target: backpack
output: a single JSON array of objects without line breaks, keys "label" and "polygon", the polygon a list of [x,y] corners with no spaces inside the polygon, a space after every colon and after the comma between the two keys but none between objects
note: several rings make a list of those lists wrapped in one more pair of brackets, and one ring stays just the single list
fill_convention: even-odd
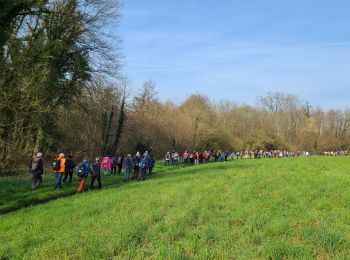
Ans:
[{"label": "backpack", "polygon": [[32,173],[34,173],[38,171],[39,167],[39,160],[35,159],[33,159],[31,165],[31,169]]},{"label": "backpack", "polygon": [[67,160],[65,166],[66,164],[67,169],[74,169],[74,161],[71,159],[69,159]]},{"label": "backpack", "polygon": [[141,159],[139,163],[139,167],[141,168],[145,168],[146,164],[145,159]]},{"label": "backpack", "polygon": [[79,177],[83,175],[83,167],[81,166],[82,167],[78,167],[77,172],[77,174]]},{"label": "backpack", "polygon": [[52,168],[55,172],[56,171],[60,170],[61,165],[61,161],[59,159],[55,160],[52,164]]},{"label": "backpack", "polygon": [[100,174],[100,168],[101,170],[99,163],[96,162],[91,165],[92,167],[92,174],[95,176],[99,176]]},{"label": "backpack", "polygon": [[86,172],[86,162],[81,162],[83,163],[80,163],[78,167],[77,172],[78,177],[82,177],[86,174],[85,170]]}]

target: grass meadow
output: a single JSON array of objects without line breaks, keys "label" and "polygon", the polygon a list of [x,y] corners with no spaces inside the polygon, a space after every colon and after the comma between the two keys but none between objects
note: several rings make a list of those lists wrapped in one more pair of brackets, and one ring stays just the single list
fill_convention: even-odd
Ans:
[{"label": "grass meadow", "polygon": [[[53,190],[55,179],[55,175],[51,170],[47,169],[44,172],[43,182],[39,188],[34,192],[31,191],[31,180],[32,176],[30,172],[23,171],[16,174],[11,173],[0,176],[0,214],[35,205],[59,198],[63,197],[70,196],[76,193],[76,190],[79,184],[76,174],[74,172],[72,184],[67,181],[63,186],[63,189]],[[113,176],[102,176],[102,187],[105,188],[115,187],[123,184],[123,173],[121,174],[117,174]],[[166,172],[185,167],[185,165],[182,165],[176,168],[172,167],[165,167],[161,162],[157,167],[157,172],[160,173]],[[95,182],[95,190],[97,186],[97,182]],[[86,188],[88,184],[91,181],[87,181]]]},{"label": "grass meadow", "polygon": [[[167,171],[171,168],[159,167],[157,175],[144,182],[131,182],[126,185],[113,185],[100,191],[88,192],[58,199],[45,204],[28,207],[18,211],[0,216],[0,259],[60,259],[64,258],[77,259],[163,258],[172,259],[201,259],[205,258],[224,259],[345,259],[350,257],[350,157],[311,157],[309,158],[296,158],[244,160],[181,168]],[[44,186],[35,196],[48,192]]]}]

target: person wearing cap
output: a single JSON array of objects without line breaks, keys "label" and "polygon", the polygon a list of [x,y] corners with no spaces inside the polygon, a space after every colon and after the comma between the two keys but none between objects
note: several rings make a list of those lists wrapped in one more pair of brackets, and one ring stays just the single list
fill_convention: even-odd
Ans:
[{"label": "person wearing cap", "polygon": [[31,161],[30,160],[29,168],[30,172],[32,175],[32,191],[36,190],[41,183],[42,181],[43,170],[43,166],[42,153],[37,153],[35,157],[34,155]]},{"label": "person wearing cap", "polygon": [[56,179],[54,187],[54,189],[61,188],[62,188],[62,186],[61,182],[62,178],[65,173],[65,165],[66,161],[64,153],[60,153],[58,157],[57,156],[56,161],[59,161],[60,165],[60,168],[58,170],[54,170],[54,171],[56,174]]}]

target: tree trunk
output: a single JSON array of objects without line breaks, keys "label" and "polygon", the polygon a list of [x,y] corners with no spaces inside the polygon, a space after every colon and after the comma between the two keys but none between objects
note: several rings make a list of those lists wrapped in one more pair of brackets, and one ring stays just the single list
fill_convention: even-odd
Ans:
[{"label": "tree trunk", "polygon": [[114,108],[113,105],[111,111],[109,115],[108,122],[104,122],[102,141],[103,141],[102,146],[101,152],[103,156],[106,155],[107,151],[107,149],[109,141],[109,136],[112,125],[112,123],[114,116]]},{"label": "tree trunk", "polygon": [[44,136],[44,132],[41,126],[39,126],[36,137],[36,141],[33,153],[34,154],[38,152],[42,152],[43,146]]},{"label": "tree trunk", "polygon": [[108,150],[108,154],[113,155],[115,155],[117,151],[118,146],[122,132],[124,125],[126,117],[125,108],[125,103],[126,101],[125,90],[124,93],[120,110],[120,116],[119,114],[118,125],[115,134],[115,138],[113,143],[109,149]]}]

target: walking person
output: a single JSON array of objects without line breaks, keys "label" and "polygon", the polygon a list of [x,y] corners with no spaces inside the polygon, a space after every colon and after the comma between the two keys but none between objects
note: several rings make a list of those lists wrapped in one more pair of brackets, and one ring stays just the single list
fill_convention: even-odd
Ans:
[{"label": "walking person", "polygon": [[140,154],[138,151],[134,157],[133,162],[134,170],[133,179],[136,180],[138,179],[139,171],[139,165],[141,158],[140,159]]},{"label": "walking person", "polygon": [[104,176],[109,175],[109,174],[111,171],[111,159],[106,154],[106,156],[102,158],[101,167],[103,171],[104,175]]},{"label": "walking person", "polygon": [[221,159],[221,150],[218,150],[217,154],[216,155],[217,157],[217,161],[220,161]]},{"label": "walking person", "polygon": [[225,151],[221,151],[221,160],[222,162],[225,161],[226,157],[226,152]]},{"label": "walking person", "polygon": [[217,154],[216,150],[213,150],[212,153],[213,158],[214,156],[214,160],[216,163],[217,159]]},{"label": "walking person", "polygon": [[173,166],[178,166],[179,164],[179,153],[175,151],[174,153],[173,160]]},{"label": "walking person", "polygon": [[215,152],[215,157],[214,161],[217,162],[219,160],[220,154],[220,150]]},{"label": "walking person", "polygon": [[139,168],[138,181],[143,180],[145,180],[146,168],[146,158],[144,155],[140,160],[139,164]]},{"label": "walking person", "polygon": [[199,165],[199,163],[200,155],[198,151],[196,151],[195,154],[195,162],[194,160],[195,164],[194,162],[195,165]]},{"label": "walking person", "polygon": [[66,161],[65,174],[63,179],[63,183],[65,183],[66,180],[69,175],[69,180],[70,184],[72,182],[72,178],[75,166],[75,163],[73,159],[72,155],[69,155],[67,160]]},{"label": "walking person", "polygon": [[188,164],[189,162],[188,163],[189,157],[189,152],[188,154],[187,149],[183,154],[183,156],[184,164]]},{"label": "walking person", "polygon": [[206,163],[207,152],[204,150],[201,155],[202,157],[202,163]]},{"label": "walking person", "polygon": [[128,182],[130,174],[132,170],[133,166],[133,162],[131,154],[128,154],[125,159],[125,172],[124,181],[127,182]]},{"label": "walking person", "polygon": [[190,164],[192,164],[193,166],[194,162],[194,152],[191,152],[189,155]]},{"label": "walking person", "polygon": [[206,154],[206,161],[207,163],[211,161],[210,160],[211,155],[210,151],[207,151]]},{"label": "walking person", "polygon": [[64,153],[60,153],[58,157],[55,160],[52,165],[54,173],[56,174],[56,178],[54,186],[54,189],[61,188],[62,188],[62,184],[61,183],[62,177],[65,173],[65,165],[66,161]]},{"label": "walking person", "polygon": [[147,165],[148,165],[149,176],[153,175],[152,174],[153,169],[155,165],[155,161],[153,157],[153,155],[149,156]]},{"label": "walking person", "polygon": [[91,165],[92,169],[91,174],[91,180],[89,188],[92,192],[94,184],[95,180],[97,180],[98,184],[98,188],[101,189],[101,174],[100,159],[98,158],[96,158],[94,163]]},{"label": "walking person", "polygon": [[226,150],[225,153],[224,160],[227,161],[228,159],[229,152]]},{"label": "walking person", "polygon": [[175,155],[175,151],[174,149],[172,153],[171,154],[171,158],[170,156],[171,160],[171,163],[174,167],[175,163],[175,159],[176,153]]},{"label": "walking person", "polygon": [[84,186],[86,182],[87,176],[88,178],[89,173],[91,173],[91,168],[89,163],[87,159],[85,157],[83,161],[79,163],[78,168],[78,177],[80,181],[79,187],[77,189],[77,193],[83,192],[84,190]]},{"label": "walking person", "polygon": [[201,151],[199,154],[199,162],[200,164],[203,163],[203,154]]},{"label": "walking person", "polygon": [[118,167],[118,173],[121,173],[123,165],[124,159],[124,155],[122,154],[121,153],[118,157],[117,165]]},{"label": "walking person", "polygon": [[168,151],[165,156],[165,165],[169,165],[170,163],[170,159],[171,155],[170,157],[170,152]]},{"label": "walking person", "polygon": [[35,155],[30,162],[29,167],[30,172],[32,175],[32,191],[35,191],[41,183],[42,181],[43,171],[43,167],[42,152],[41,154],[40,152]]},{"label": "walking person", "polygon": [[111,175],[116,174],[117,163],[118,159],[116,155],[115,155],[110,159]]}]

